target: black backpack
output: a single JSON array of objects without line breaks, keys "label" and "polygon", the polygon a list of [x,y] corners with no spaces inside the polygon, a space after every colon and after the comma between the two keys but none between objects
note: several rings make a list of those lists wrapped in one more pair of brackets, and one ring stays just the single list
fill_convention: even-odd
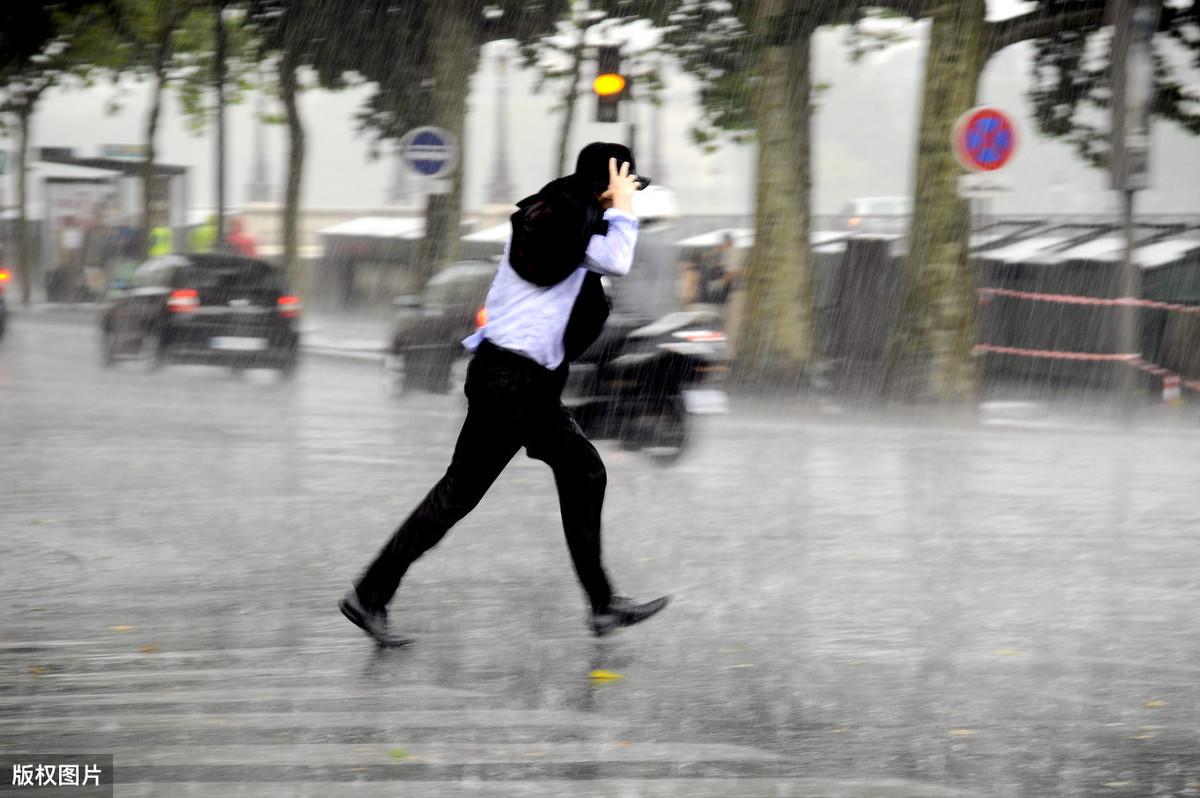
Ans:
[{"label": "black backpack", "polygon": [[[606,235],[608,226],[600,206],[586,194],[570,176],[553,181],[534,194],[517,203],[518,210],[511,215],[512,237],[509,253],[509,263],[520,277],[536,285],[547,287],[557,284],[570,275],[582,264],[591,235]],[[611,306],[597,273],[588,271],[572,311],[564,336],[564,346],[567,362],[577,359],[599,335],[608,317]]]}]

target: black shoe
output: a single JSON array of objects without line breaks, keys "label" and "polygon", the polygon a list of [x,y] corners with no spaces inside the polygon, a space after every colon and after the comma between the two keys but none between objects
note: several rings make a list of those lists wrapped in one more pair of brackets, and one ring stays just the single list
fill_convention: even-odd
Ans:
[{"label": "black shoe", "polygon": [[622,627],[634,625],[651,617],[666,607],[669,601],[669,596],[664,596],[651,601],[639,604],[628,598],[613,596],[608,607],[601,611],[593,611],[590,620],[591,630],[595,636],[602,637]]},{"label": "black shoe", "polygon": [[411,639],[394,635],[389,631],[386,610],[371,611],[364,608],[355,589],[351,589],[339,603],[339,608],[346,618],[359,627],[381,647],[399,647],[412,643]]}]

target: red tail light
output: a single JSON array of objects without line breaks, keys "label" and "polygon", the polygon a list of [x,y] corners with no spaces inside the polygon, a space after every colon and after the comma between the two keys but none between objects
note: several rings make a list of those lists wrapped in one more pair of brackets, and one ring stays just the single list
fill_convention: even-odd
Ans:
[{"label": "red tail light", "polygon": [[477,330],[485,326],[487,322],[487,316],[486,307],[481,306],[475,315],[475,326]]},{"label": "red tail light", "polygon": [[277,310],[280,316],[284,318],[293,318],[298,317],[302,308],[302,301],[298,296],[281,296],[277,301]]},{"label": "red tail light", "polygon": [[6,270],[0,268],[0,294],[1,296],[4,292],[10,279],[10,273]]},{"label": "red tail light", "polygon": [[167,301],[167,307],[169,311],[176,313],[192,313],[198,310],[200,302],[198,296],[198,292],[194,289],[177,289],[171,293]]}]

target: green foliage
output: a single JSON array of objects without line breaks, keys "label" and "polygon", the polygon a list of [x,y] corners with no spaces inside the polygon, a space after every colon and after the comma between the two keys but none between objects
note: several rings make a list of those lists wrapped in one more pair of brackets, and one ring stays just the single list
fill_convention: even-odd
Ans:
[{"label": "green foliage", "polygon": [[[519,47],[523,65],[536,73],[534,92],[539,93],[552,84],[567,95],[571,87],[567,84],[575,73],[573,61],[578,57],[584,63],[591,63],[595,56],[595,46],[585,43],[590,34],[607,42],[620,43],[628,40],[629,34],[623,29],[631,20],[599,8],[598,3],[578,0],[573,3],[571,12],[543,34],[522,42]],[[648,52],[622,47],[622,69],[640,98],[657,104],[662,87],[662,80],[656,64],[657,60],[645,57],[655,49]],[[589,77],[585,71],[580,74],[581,79]]]},{"label": "green foliage", "polygon": [[337,30],[338,46],[337,72],[356,73],[376,87],[358,114],[359,127],[377,140],[397,139],[412,128],[428,122],[441,92],[462,90],[436,85],[433,72],[434,49],[442,45],[433,38],[433,15],[456,13],[467,28],[471,48],[460,56],[472,63],[484,42],[500,39],[516,39],[519,44],[539,39],[554,31],[569,6],[569,0],[496,0],[487,4],[474,0],[460,0],[462,11],[454,11],[425,2],[400,4],[386,0],[366,0],[347,10],[343,5]]},{"label": "green foliage", "polygon": [[892,9],[870,8],[862,8],[859,17],[846,28],[846,43],[850,53],[850,60],[855,63],[859,62],[868,55],[881,51],[887,48],[911,40],[907,34],[885,23],[898,22],[910,19],[908,15]]},{"label": "green foliage", "polygon": [[[0,4],[0,114],[17,113],[31,108],[45,91],[63,79],[72,78],[89,80],[94,71],[89,55],[77,44],[104,12],[105,3],[82,0],[55,2],[35,2],[31,0],[7,0]],[[4,129],[5,120],[0,116],[0,129]]]},{"label": "green foliage", "polygon": [[[1111,29],[1092,28],[1063,30],[1035,41],[1032,69],[1032,86],[1028,93],[1040,133],[1069,142],[1083,159],[1097,167],[1107,167],[1109,153],[1109,134]],[[1153,116],[1174,122],[1192,134],[1200,134],[1200,10],[1194,2],[1189,5],[1167,4],[1163,8],[1154,42],[1154,93],[1151,107]],[[1061,4],[1066,0],[1052,0],[1048,5]]]}]

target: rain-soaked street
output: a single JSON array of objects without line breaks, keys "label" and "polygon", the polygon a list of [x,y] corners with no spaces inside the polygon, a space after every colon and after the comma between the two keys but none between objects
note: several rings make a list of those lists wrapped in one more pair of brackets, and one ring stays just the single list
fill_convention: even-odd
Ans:
[{"label": "rain-soaked street", "polygon": [[520,454],[476,511],[411,572],[393,605],[393,624],[418,638],[415,646],[379,653],[335,608],[348,583],[444,468],[465,407],[461,395],[385,397],[372,364],[310,356],[292,383],[212,368],[101,368],[93,326],[29,317],[14,325],[0,350],[1,663],[0,750],[114,754],[120,795],[857,796],[1131,796],[1200,794],[1200,581],[1194,419],[1164,409],[1125,433],[1065,408],[1007,424],[910,418],[890,421],[772,406],[703,418],[696,449],[671,469],[602,443],[610,477],[604,546],[618,589],[634,596],[673,593],[675,603],[657,619],[599,642],[590,637],[561,532],[553,483],[545,466]]}]

